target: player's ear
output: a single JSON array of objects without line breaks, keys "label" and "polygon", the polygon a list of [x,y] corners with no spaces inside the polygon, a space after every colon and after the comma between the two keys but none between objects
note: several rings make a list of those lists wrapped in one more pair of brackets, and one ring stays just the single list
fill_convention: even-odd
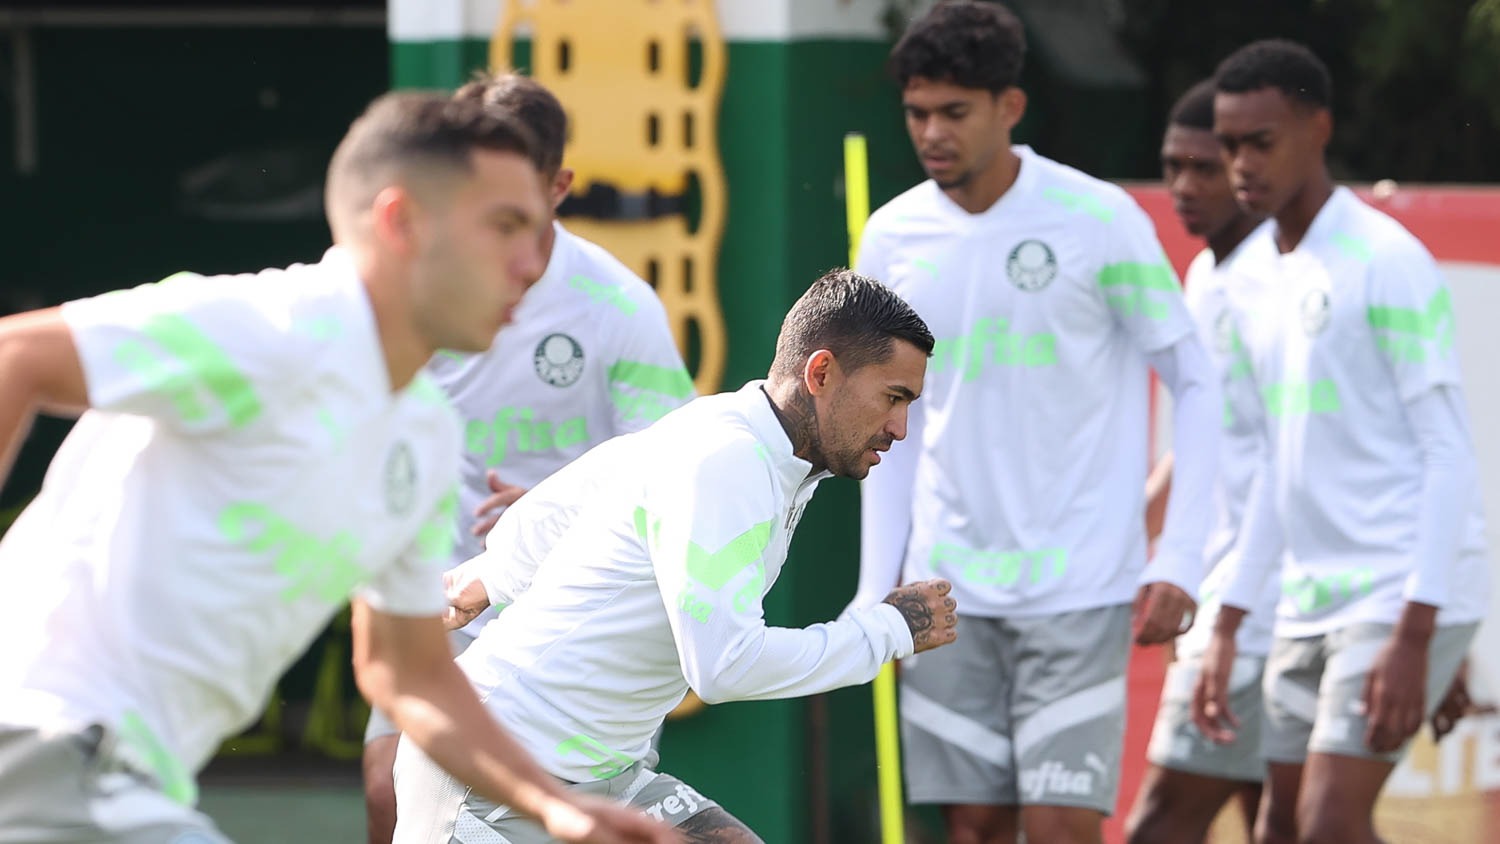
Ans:
[{"label": "player's ear", "polygon": [[409,256],[417,251],[417,217],[419,210],[410,192],[400,185],[390,185],[380,190],[372,201],[371,212],[372,229],[376,240],[390,250],[400,255]]},{"label": "player's ear", "polygon": [[1326,108],[1319,108],[1313,114],[1313,125],[1314,139],[1321,148],[1326,148],[1331,141],[1333,129],[1333,121],[1330,110]]},{"label": "player's ear", "polygon": [[841,374],[841,370],[833,353],[825,349],[820,349],[810,354],[806,362],[803,373],[804,384],[811,395],[818,396],[826,392],[836,383]]},{"label": "player's ear", "polygon": [[575,177],[575,172],[569,168],[560,168],[552,180],[549,189],[549,196],[554,212],[559,207],[569,194]]},{"label": "player's ear", "polygon": [[1013,130],[1024,116],[1028,101],[1025,91],[1014,85],[1007,88],[998,95],[1002,121],[1007,131]]}]

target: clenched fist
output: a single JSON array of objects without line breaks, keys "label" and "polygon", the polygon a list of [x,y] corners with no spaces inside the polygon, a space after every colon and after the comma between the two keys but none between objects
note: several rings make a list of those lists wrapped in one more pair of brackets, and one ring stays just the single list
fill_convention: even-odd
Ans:
[{"label": "clenched fist", "polygon": [[917,653],[932,649],[956,640],[956,601],[948,595],[952,585],[945,579],[931,579],[905,585],[892,590],[883,601],[896,607],[901,613],[909,626]]}]

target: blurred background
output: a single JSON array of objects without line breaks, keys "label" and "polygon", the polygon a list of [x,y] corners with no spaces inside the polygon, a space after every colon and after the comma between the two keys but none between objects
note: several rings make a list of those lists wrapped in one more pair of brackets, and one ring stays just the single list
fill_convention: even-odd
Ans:
[{"label": "blurred background", "polygon": [[[391,87],[456,87],[478,68],[513,66],[530,72],[558,93],[573,121],[567,162],[580,176],[564,211],[568,227],[607,246],[658,288],[702,391],[733,387],[764,373],[783,312],[821,270],[847,262],[840,138],[851,130],[869,137],[872,202],[877,205],[922,178],[904,133],[897,91],[884,75],[884,57],[907,20],[931,4],[920,0],[274,0],[260,2],[0,0],[0,313],[36,308],[189,270],[217,274],[318,259],[330,239],[321,207],[323,167],[349,122],[373,96]],[[1336,135],[1330,157],[1336,178],[1362,184],[1391,179],[1378,202],[1428,241],[1454,282],[1468,386],[1492,515],[1500,498],[1500,401],[1486,319],[1500,314],[1500,248],[1491,244],[1500,213],[1500,91],[1500,0],[1006,0],[1026,24],[1031,47],[1023,80],[1031,105],[1016,138],[1061,161],[1128,185],[1151,214],[1179,270],[1195,251],[1156,189],[1158,144],[1168,106],[1236,46],[1272,34],[1306,42],[1334,74]],[[803,700],[716,706],[669,724],[662,764],[723,803],[772,842],[876,841],[874,753],[868,688]],[[205,775],[205,806],[239,842],[355,841],[364,838],[357,763],[364,714],[348,672],[347,623],[340,619],[286,677],[261,723],[230,743]],[[1492,842],[1500,825],[1500,720],[1472,718],[1439,748],[1422,744],[1393,780],[1383,814],[1394,841]],[[773,624],[805,624],[833,617],[852,594],[857,563],[857,487],[828,483],[802,523],[791,562],[767,605]],[[47,419],[37,424],[0,499],[0,529],[33,492],[68,423]],[[1130,742],[1143,746],[1163,654],[1137,652]],[[910,838],[931,841],[931,817],[915,814]],[[1480,680],[1500,674],[1490,633]]]}]

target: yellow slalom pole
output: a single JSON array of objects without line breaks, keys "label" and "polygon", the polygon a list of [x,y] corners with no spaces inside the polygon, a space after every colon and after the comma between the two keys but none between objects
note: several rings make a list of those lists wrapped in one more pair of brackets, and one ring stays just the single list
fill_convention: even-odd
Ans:
[{"label": "yellow slalom pole", "polygon": [[[881,824],[881,844],[904,844],[904,820],[894,666],[888,663],[882,667],[873,684],[878,784]],[[861,133],[848,133],[844,139],[846,214],[849,237],[849,267],[856,263],[860,238],[869,213],[868,164],[866,140]]]}]

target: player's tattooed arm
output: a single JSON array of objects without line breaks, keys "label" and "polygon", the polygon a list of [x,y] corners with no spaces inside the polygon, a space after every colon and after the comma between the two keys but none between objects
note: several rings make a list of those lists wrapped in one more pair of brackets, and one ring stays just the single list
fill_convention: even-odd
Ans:
[{"label": "player's tattooed arm", "polygon": [[678,825],[677,830],[685,835],[689,844],[764,844],[762,839],[723,809],[715,807],[702,811]]},{"label": "player's tattooed arm", "polygon": [[885,602],[895,607],[905,619],[911,632],[916,652],[928,650],[956,640],[956,601],[948,595],[952,587],[948,581],[941,579],[934,579],[901,586],[894,590],[885,598]]}]

